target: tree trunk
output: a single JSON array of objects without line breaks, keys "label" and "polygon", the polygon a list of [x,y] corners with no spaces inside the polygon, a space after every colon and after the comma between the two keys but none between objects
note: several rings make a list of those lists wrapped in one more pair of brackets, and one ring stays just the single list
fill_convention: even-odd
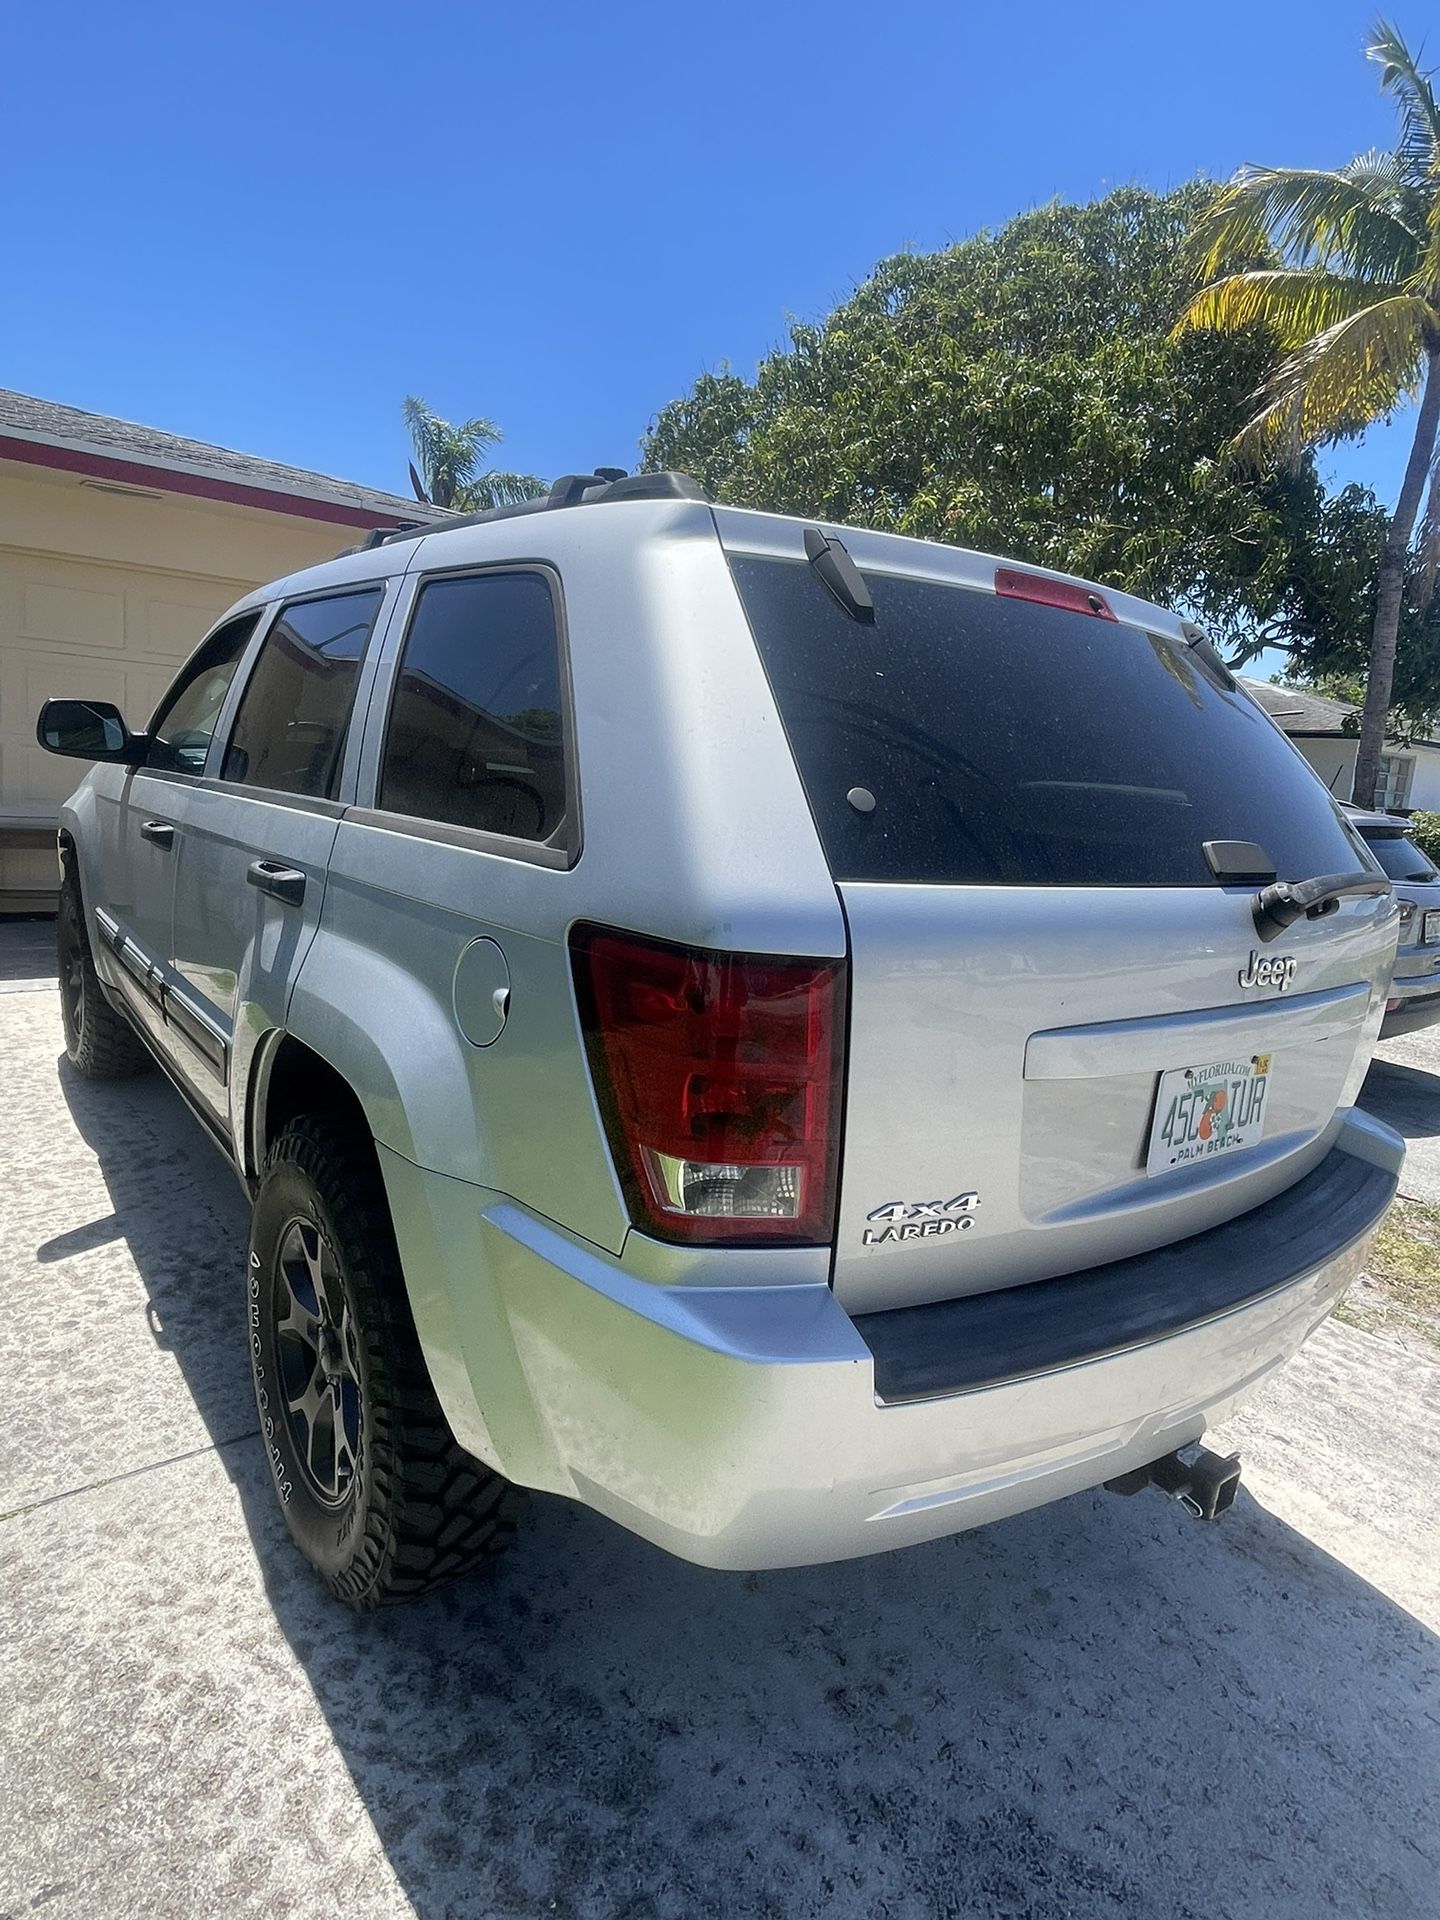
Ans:
[{"label": "tree trunk", "polygon": [[1434,454],[1440,417],[1440,350],[1430,352],[1416,429],[1394,515],[1390,521],[1380,565],[1365,698],[1356,761],[1352,799],[1359,805],[1373,808],[1392,692],[1397,638],[1402,609],[1406,566],[1410,542]]}]

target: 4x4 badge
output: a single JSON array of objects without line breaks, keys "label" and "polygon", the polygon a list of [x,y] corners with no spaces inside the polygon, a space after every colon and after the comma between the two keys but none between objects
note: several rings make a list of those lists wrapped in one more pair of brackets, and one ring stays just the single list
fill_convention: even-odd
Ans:
[{"label": "4x4 badge", "polygon": [[1297,960],[1291,955],[1262,956],[1252,949],[1247,967],[1239,972],[1238,981],[1241,988],[1273,986],[1282,994],[1289,988],[1297,970]]},{"label": "4x4 badge", "polygon": [[980,1203],[978,1192],[969,1191],[959,1194],[947,1201],[903,1203],[893,1201],[875,1209],[867,1215],[868,1224],[862,1236],[862,1243],[867,1246],[934,1236],[968,1228],[974,1224],[973,1216]]}]

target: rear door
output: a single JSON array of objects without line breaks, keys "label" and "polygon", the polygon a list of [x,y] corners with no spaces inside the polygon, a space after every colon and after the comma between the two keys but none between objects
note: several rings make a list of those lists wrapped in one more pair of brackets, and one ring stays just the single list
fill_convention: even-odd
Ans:
[{"label": "rear door", "polygon": [[249,672],[213,777],[193,796],[177,864],[174,903],[174,985],[166,1001],[179,1055],[192,1088],[223,1123],[237,1058],[266,1026],[283,1024],[291,986],[318,925],[328,862],[342,810],[340,797],[362,664],[387,593],[381,583],[292,599],[278,610]]},{"label": "rear door", "polygon": [[719,514],[735,577],[782,713],[849,924],[852,998],[835,1288],[850,1308],[872,1310],[977,1291],[1099,1264],[1200,1231],[1260,1203],[1305,1174],[1327,1151],[1341,1107],[1353,1101],[1378,1024],[1397,921],[1388,897],[1351,899],[1262,943],[1250,912],[1257,886],[1217,880],[1206,842],[1254,842],[1286,881],[1373,865],[1318,779],[1270,720],[1167,615],[1058,584],[1068,605],[1041,604],[1056,583],[1012,573],[997,594],[994,564],[957,554],[951,578],[898,570],[921,546],[845,532],[874,601],[874,624],[856,619],[804,559],[743,548],[747,518]]}]

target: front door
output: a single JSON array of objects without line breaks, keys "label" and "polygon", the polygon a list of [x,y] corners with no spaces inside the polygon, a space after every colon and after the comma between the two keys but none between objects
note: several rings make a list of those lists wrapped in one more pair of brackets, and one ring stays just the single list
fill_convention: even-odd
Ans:
[{"label": "front door", "polygon": [[250,1050],[265,1029],[284,1025],[291,988],[318,925],[331,850],[341,817],[340,782],[362,660],[384,598],[384,587],[375,585],[293,601],[281,608],[258,650],[214,778],[194,794],[177,863],[174,900],[174,975],[166,1006],[180,1060],[194,1091],[227,1126],[232,1086],[244,1078]]},{"label": "front door", "polygon": [[102,871],[106,874],[106,893],[93,930],[114,961],[111,968],[136,1018],[157,1047],[171,1059],[176,1058],[164,1004],[172,979],[172,906],[178,857],[216,723],[235,671],[260,616],[252,612],[224,624],[198,649],[165,696],[150,727],[146,760],[136,769],[114,769],[100,806]]}]

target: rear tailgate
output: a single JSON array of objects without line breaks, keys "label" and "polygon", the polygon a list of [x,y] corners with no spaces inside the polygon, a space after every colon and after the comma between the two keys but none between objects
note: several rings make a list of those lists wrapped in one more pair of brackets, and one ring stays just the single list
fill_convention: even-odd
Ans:
[{"label": "rear tailgate", "polygon": [[1121,596],[1083,613],[994,592],[995,563],[911,542],[844,532],[875,603],[874,624],[857,621],[800,555],[800,529],[721,510],[717,516],[850,924],[852,998],[834,1287],[856,1312],[944,1299],[1113,1261],[1215,1226],[1273,1197],[1318,1164],[1357,1091],[1379,1021],[1397,925],[1391,897],[1350,899],[1264,943],[1250,913],[1256,886],[1218,883],[1206,842],[1257,842],[1282,880],[1373,865],[1319,780],[1256,704],[1188,644],[1174,618]]}]

